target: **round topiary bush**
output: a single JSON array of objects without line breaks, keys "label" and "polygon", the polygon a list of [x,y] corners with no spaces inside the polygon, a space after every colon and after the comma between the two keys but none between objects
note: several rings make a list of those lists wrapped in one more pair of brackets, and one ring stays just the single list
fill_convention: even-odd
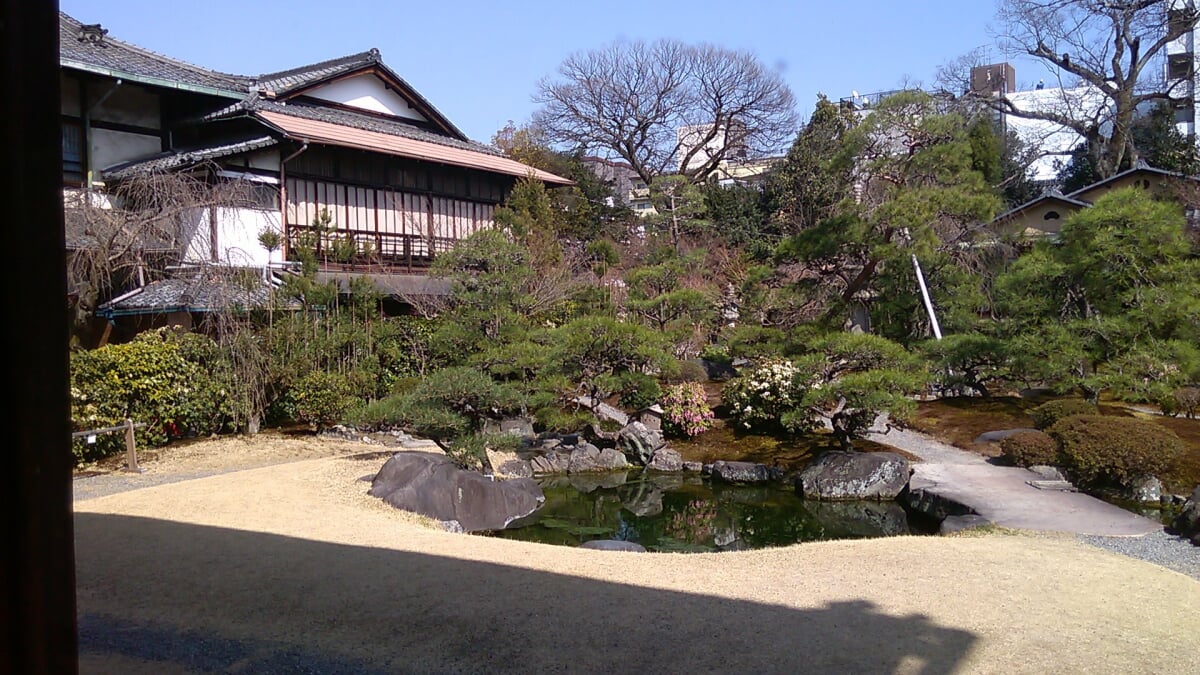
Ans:
[{"label": "round topiary bush", "polygon": [[1042,431],[1025,431],[1016,433],[1001,440],[1000,445],[1002,456],[1013,465],[1021,467],[1026,467],[1038,465],[1055,465],[1059,463],[1058,454],[1058,445],[1054,438]]},{"label": "round topiary bush", "polygon": [[1080,484],[1127,486],[1133,479],[1143,476],[1159,476],[1166,472],[1185,452],[1184,444],[1172,431],[1152,421],[1137,418],[1094,415],[1078,415],[1061,419],[1046,432],[1058,442],[1060,461]]},{"label": "round topiary bush", "polygon": [[1099,411],[1096,405],[1081,399],[1066,399],[1051,401],[1038,406],[1030,411],[1035,427],[1040,430],[1046,430],[1062,419],[1074,415],[1098,415]]}]

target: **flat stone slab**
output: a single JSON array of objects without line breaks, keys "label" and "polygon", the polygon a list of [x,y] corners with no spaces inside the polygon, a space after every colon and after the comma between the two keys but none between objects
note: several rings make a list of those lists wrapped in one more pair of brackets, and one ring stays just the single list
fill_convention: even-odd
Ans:
[{"label": "flat stone slab", "polygon": [[996,466],[984,463],[976,464],[914,463],[909,490],[919,490],[963,505],[998,526],[1019,529],[1111,536],[1140,536],[1163,530],[1162,524],[1080,492],[1038,489],[1028,483],[1043,479],[1039,475],[1022,468]]},{"label": "flat stone slab", "polygon": [[1018,433],[1031,432],[1037,432],[1037,429],[1029,428],[1016,428],[1010,429],[985,432],[976,437],[975,442],[978,443],[997,442],[1014,435]]}]

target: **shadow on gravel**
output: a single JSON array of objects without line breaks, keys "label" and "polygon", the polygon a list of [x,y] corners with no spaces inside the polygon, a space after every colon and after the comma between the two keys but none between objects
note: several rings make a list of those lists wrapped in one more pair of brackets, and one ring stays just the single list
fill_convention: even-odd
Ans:
[{"label": "shadow on gravel", "polygon": [[848,601],[805,610],[604,582],[495,564],[428,555],[325,543],[274,535],[123,516],[81,513],[75,516],[81,663],[102,669],[106,655],[121,663],[142,662],[148,672],[176,671],[352,673],[397,672],[875,672],[953,673],[977,639],[973,633],[934,624],[922,615],[897,616],[881,612],[869,601]]}]

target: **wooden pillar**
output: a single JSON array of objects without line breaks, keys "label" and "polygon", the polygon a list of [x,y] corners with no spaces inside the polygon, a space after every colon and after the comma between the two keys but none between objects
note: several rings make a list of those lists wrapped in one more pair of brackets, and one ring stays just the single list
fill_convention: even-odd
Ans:
[{"label": "wooden pillar", "polygon": [[5,565],[0,580],[4,587],[4,606],[0,611],[0,671],[30,675],[78,673],[71,480],[73,463],[68,388],[68,316],[66,310],[65,250],[63,220],[60,81],[58,58],[59,20],[57,2],[46,0],[4,0],[0,20],[0,120],[0,186],[10,222],[23,224],[8,231],[9,250],[18,251],[3,267],[3,284],[8,292],[10,316],[20,317],[20,330],[9,330],[5,385],[18,395],[9,397],[7,413],[14,425],[7,434],[3,493]]}]

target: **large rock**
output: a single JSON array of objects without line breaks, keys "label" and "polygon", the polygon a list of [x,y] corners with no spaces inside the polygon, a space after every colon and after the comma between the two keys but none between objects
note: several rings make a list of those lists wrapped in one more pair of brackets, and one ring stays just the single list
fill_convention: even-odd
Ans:
[{"label": "large rock", "polygon": [[532,470],[535,474],[546,474],[567,473],[570,464],[571,453],[567,451],[551,450],[531,458],[530,463]]},{"label": "large rock", "polygon": [[522,459],[515,453],[498,451],[487,448],[486,455],[493,474],[496,478],[506,479],[526,477],[531,477],[533,473],[530,462]]},{"label": "large rock", "polygon": [[1200,486],[1197,486],[1179,514],[1173,519],[1169,529],[1172,532],[1192,541],[1195,545],[1200,545]]},{"label": "large rock", "polygon": [[781,479],[782,472],[762,464],[736,461],[717,461],[712,464],[711,475],[713,479],[734,483],[763,483]]},{"label": "large rock", "polygon": [[893,500],[905,487],[909,479],[910,469],[908,461],[899,455],[892,453],[829,452],[820,457],[800,474],[795,483],[797,492],[802,498],[822,500]]},{"label": "large rock", "polygon": [[567,473],[580,473],[604,471],[611,471],[628,468],[628,462],[622,453],[612,448],[606,448],[602,450],[591,444],[584,443],[578,446],[570,453],[567,469]]},{"label": "large rock", "polygon": [[1027,428],[1016,428],[985,432],[976,437],[974,443],[996,443],[1004,439],[1019,433],[1033,432],[1037,432],[1037,429]]},{"label": "large rock", "polygon": [[417,513],[443,522],[456,523],[466,532],[504,529],[510,523],[535,511],[546,498],[536,482],[528,478],[494,481],[477,472],[458,469],[448,457],[418,452],[401,452],[388,460],[373,479],[370,494],[397,508]]},{"label": "large rock", "polygon": [[656,451],[666,445],[661,432],[650,429],[640,422],[633,422],[622,428],[617,434],[617,446],[625,455],[630,462],[645,466],[650,464]]},{"label": "large rock", "polygon": [[676,451],[670,448],[662,447],[657,450],[647,466],[648,468],[660,471],[671,472],[678,472],[683,470],[683,462],[680,454]]},{"label": "large rock", "polygon": [[1129,500],[1141,503],[1156,502],[1160,502],[1163,490],[1163,486],[1160,480],[1153,476],[1140,476],[1133,479],[1126,488],[1124,496]]}]

